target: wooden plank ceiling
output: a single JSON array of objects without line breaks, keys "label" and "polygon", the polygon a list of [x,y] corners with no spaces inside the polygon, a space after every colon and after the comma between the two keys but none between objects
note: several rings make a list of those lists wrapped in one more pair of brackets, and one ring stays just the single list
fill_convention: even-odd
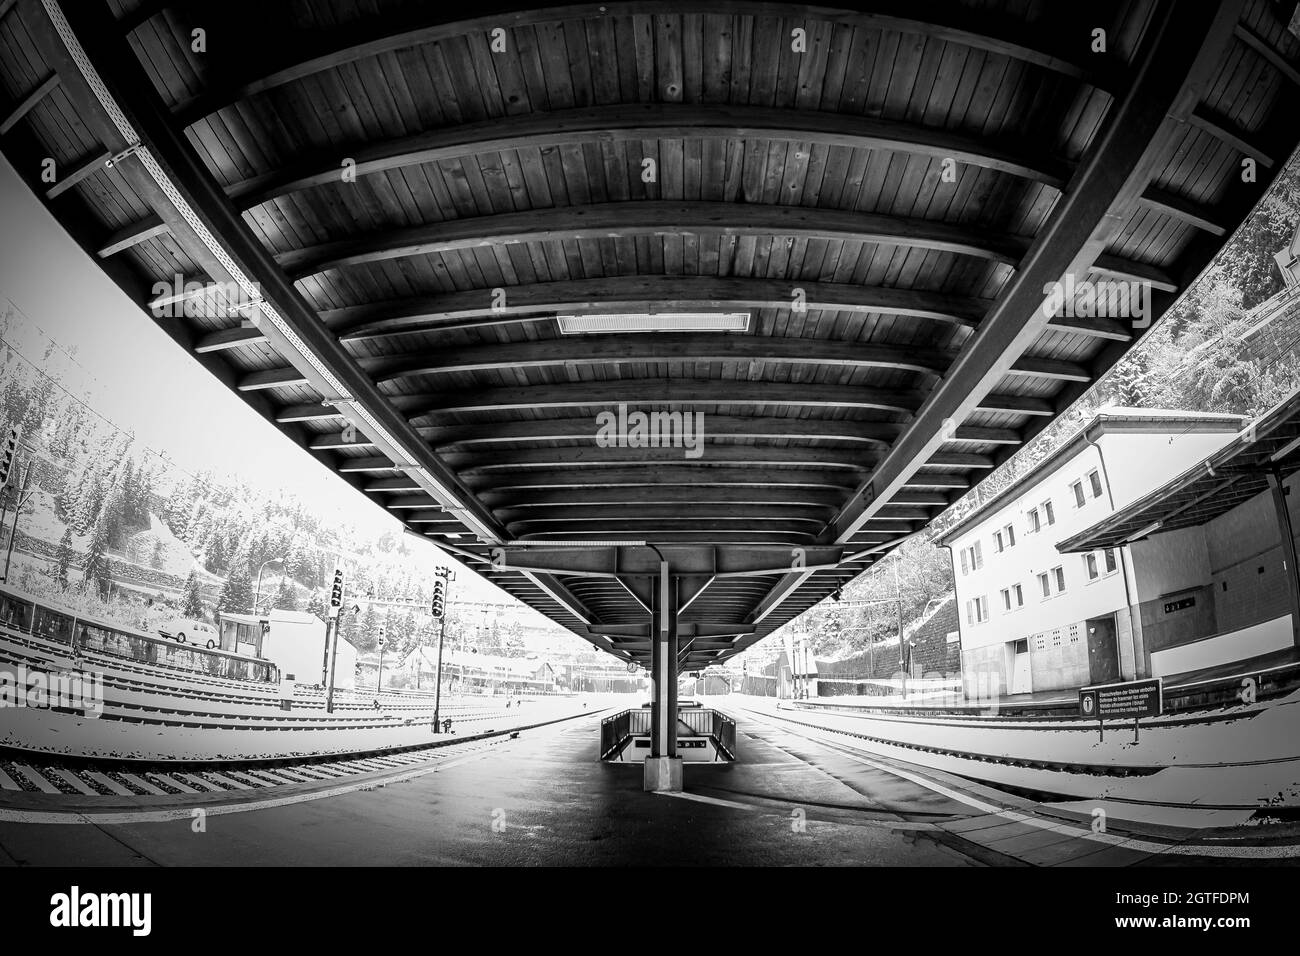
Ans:
[{"label": "wooden plank ceiling", "polygon": [[[235,268],[255,280],[279,322],[208,293],[174,301],[159,323],[211,371],[294,440],[404,522],[552,618],[630,660],[648,661],[648,644],[609,633],[647,617],[635,581],[516,571],[491,555],[506,543],[627,539],[694,548],[833,548],[836,567],[710,579],[682,620],[742,634],[688,648],[681,666],[698,667],[742,650],[879,560],[1043,428],[1141,337],[1147,325],[1114,318],[1048,318],[1041,309],[1045,281],[1117,278],[1150,283],[1157,318],[1217,251],[1294,148],[1300,42],[1285,31],[1286,5],[1262,0],[1174,11],[1171,2],[882,2],[865,11],[744,2],[612,3],[534,9],[501,2],[475,3],[470,21],[441,4],[380,0],[63,2],[63,14],[113,100],[198,217],[187,219],[137,151],[104,164],[131,144],[59,34],[47,1],[0,2],[0,146],[68,230],[143,309],[161,303],[160,288],[229,282]],[[623,403],[631,410],[703,413],[703,450],[598,446],[596,416]],[[556,316],[682,312],[743,313],[746,330],[561,333]],[[62,172],[54,185],[39,179],[45,156]]]}]

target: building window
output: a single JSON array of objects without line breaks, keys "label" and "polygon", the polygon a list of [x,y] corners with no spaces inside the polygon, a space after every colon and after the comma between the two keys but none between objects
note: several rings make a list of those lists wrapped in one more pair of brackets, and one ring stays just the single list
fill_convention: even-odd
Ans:
[{"label": "building window", "polygon": [[1015,546],[1015,537],[1013,525],[1009,524],[1005,527],[1004,532],[1006,539],[1006,545],[1008,548]]},{"label": "building window", "polygon": [[988,611],[987,596],[980,596],[973,599],[968,600],[966,604],[967,616],[967,623],[971,625],[976,624],[983,623],[988,620]]},{"label": "building window", "polygon": [[1044,513],[1045,511],[1046,519],[1048,525],[1053,525],[1055,522],[1054,510],[1052,502],[1049,500],[1043,503]]},{"label": "building window", "polygon": [[1098,568],[1098,563],[1096,553],[1089,553],[1084,556],[1086,570],[1089,580],[1096,580],[1100,575]]},{"label": "building window", "polygon": [[993,537],[996,551],[1000,553],[1005,550],[1003,535],[1001,531],[995,531]]},{"label": "building window", "polygon": [[1092,497],[1099,498],[1103,491],[1099,471],[1094,469],[1087,475],[1090,486]]},{"label": "building window", "polygon": [[1109,573],[1117,570],[1117,561],[1115,549],[1109,548],[1103,551],[1105,572]]},{"label": "building window", "polygon": [[[1065,578],[1062,566],[1058,566],[1048,571],[1037,575],[1043,599],[1051,597],[1054,593],[1059,594],[1065,590]],[[1053,584],[1056,588],[1053,593]]]},{"label": "building window", "polygon": [[962,573],[965,574],[972,570],[978,570],[983,567],[982,550],[981,543],[977,541],[974,545],[961,549],[960,555],[961,559]]},{"label": "building window", "polygon": [[1002,590],[1001,593],[1004,604],[1004,610],[1010,611],[1023,606],[1024,601],[1023,596],[1023,591],[1021,585],[1016,584]]},{"label": "building window", "polygon": [[1071,489],[1074,495],[1076,507],[1083,507],[1086,502],[1083,486],[1081,481],[1076,481],[1071,485]]},{"label": "building window", "polygon": [[1035,533],[1041,530],[1041,519],[1037,508],[1033,508],[1027,513],[1030,533]]}]

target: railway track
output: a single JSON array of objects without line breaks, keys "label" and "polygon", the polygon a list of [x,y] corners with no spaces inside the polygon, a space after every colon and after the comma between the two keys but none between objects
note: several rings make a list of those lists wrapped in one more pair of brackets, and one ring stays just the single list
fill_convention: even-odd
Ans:
[{"label": "railway track", "polygon": [[[819,723],[809,718],[819,711],[780,712],[737,704],[733,709],[770,726],[778,726],[812,741],[841,750],[914,763],[918,766],[961,776],[998,791],[1038,801],[1071,801],[1081,799],[1108,799],[1169,809],[1206,810],[1210,809],[1252,811],[1258,818],[1300,818],[1300,810],[1273,802],[1181,798],[1173,793],[1163,793],[1157,798],[1126,797],[1115,791],[1116,781],[1150,779],[1172,768],[1155,764],[1106,764],[1070,763],[967,752],[941,746],[895,740],[846,727]],[[1250,774],[1278,761],[1219,764],[1213,769]],[[1096,792],[1088,797],[1080,791],[1090,789]],[[1073,781],[1064,787],[1061,780],[1069,778]],[[979,767],[989,767],[987,775]],[[1096,781],[1081,787],[1083,781]],[[1206,765],[1193,765],[1196,770]]]},{"label": "railway track", "polygon": [[221,794],[241,795],[283,787],[351,781],[362,776],[406,771],[487,750],[525,731],[602,712],[599,708],[486,730],[461,737],[453,736],[398,750],[373,750],[338,756],[323,756],[194,763],[96,759],[54,758],[41,754],[0,750],[0,804],[19,794],[45,795],[56,809],[58,797],[151,799]]}]

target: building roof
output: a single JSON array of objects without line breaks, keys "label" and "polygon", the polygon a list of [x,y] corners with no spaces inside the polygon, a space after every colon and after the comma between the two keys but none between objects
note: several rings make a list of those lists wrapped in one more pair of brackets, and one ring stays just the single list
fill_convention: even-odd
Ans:
[{"label": "building roof", "polygon": [[1176,478],[1083,531],[1058,543],[1058,552],[1069,553],[1119,546],[1158,533],[1201,525],[1233,509],[1268,489],[1267,474],[1275,464],[1284,478],[1300,468],[1300,388],[1248,426],[1241,435]]},{"label": "building roof", "polygon": [[[501,5],[502,48],[477,7],[403,0],[312,0],[264,4],[132,2],[64,4],[57,25],[41,3],[0,3],[0,100],[14,105],[0,149],[90,258],[214,376],[343,479],[488,580],[604,650],[646,666],[652,657],[639,587],[656,569],[639,541],[653,542],[676,564],[709,570],[681,620],[739,634],[685,645],[678,666],[691,670],[740,653],[871,566],[1050,422],[1152,327],[1234,233],[1300,140],[1287,83],[1296,42],[1257,0],[1244,5],[1050,2],[884,3],[869,11],[788,4]],[[646,408],[707,414],[706,455],[689,457],[684,446],[600,445],[591,416],[630,400]],[[1070,276],[1153,287],[1148,324],[1048,312],[1044,289]],[[176,26],[181,18],[240,40],[236,55],[216,64]],[[1078,40],[1080,23],[1105,28],[1110,53],[1093,57]],[[1233,189],[1243,153],[1258,160],[1255,189]],[[46,157],[64,171],[54,185],[40,181]],[[806,33],[806,51],[790,42],[793,21]]]},{"label": "building roof", "polygon": [[[444,666],[455,666],[489,672],[497,672],[509,677],[522,678],[535,678],[543,668],[554,670],[548,662],[538,657],[508,657],[497,655],[475,653],[457,648],[444,648],[442,661]],[[426,647],[422,647],[416,652],[423,657],[425,665],[432,668],[437,666],[437,650]]]},{"label": "building roof", "polygon": [[939,544],[945,545],[968,530],[969,526],[1022,493],[1030,485],[1045,478],[1076,455],[1082,448],[1102,434],[1119,431],[1157,434],[1174,432],[1181,435],[1193,431],[1219,432],[1240,430],[1248,418],[1236,414],[1168,409],[1147,409],[1122,406],[1106,406],[1101,409],[1079,430],[1035,465],[1014,483],[978,507],[939,537]]},{"label": "building roof", "polygon": [[263,615],[244,614],[229,612],[221,612],[221,619],[250,624],[256,624],[263,620],[267,620],[273,623],[279,622],[284,623],[313,624],[323,625],[322,621],[316,615],[306,612],[277,609],[273,609]]}]

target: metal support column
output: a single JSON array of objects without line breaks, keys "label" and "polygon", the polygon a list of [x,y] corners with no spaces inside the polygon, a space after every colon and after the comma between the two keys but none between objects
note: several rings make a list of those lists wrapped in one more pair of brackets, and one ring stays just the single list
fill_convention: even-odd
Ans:
[{"label": "metal support column", "polygon": [[679,791],[682,787],[681,761],[677,754],[677,731],[678,617],[679,599],[677,581],[671,574],[668,562],[661,560],[653,604],[654,624],[651,637],[653,692],[651,707],[651,749],[644,766],[644,789],[651,791]]},{"label": "metal support column", "polygon": [[652,670],[654,694],[652,700],[651,757],[677,757],[677,695],[676,690],[677,668],[677,606],[675,580],[670,574],[668,562],[661,562],[654,606],[656,620],[652,648]]},{"label": "metal support column", "polygon": [[667,704],[667,734],[665,742],[665,756],[675,759],[678,755],[677,741],[678,735],[678,682],[679,670],[678,666],[679,646],[678,620],[679,602],[679,577],[667,576],[667,591],[666,614],[667,632],[664,650],[667,678],[666,700]]},{"label": "metal support column", "polygon": [[1294,528],[1288,506],[1287,494],[1280,468],[1276,464],[1269,470],[1268,479],[1281,537],[1281,544],[1287,582],[1293,637],[1293,646],[1300,650],[1300,560],[1298,560]]}]

